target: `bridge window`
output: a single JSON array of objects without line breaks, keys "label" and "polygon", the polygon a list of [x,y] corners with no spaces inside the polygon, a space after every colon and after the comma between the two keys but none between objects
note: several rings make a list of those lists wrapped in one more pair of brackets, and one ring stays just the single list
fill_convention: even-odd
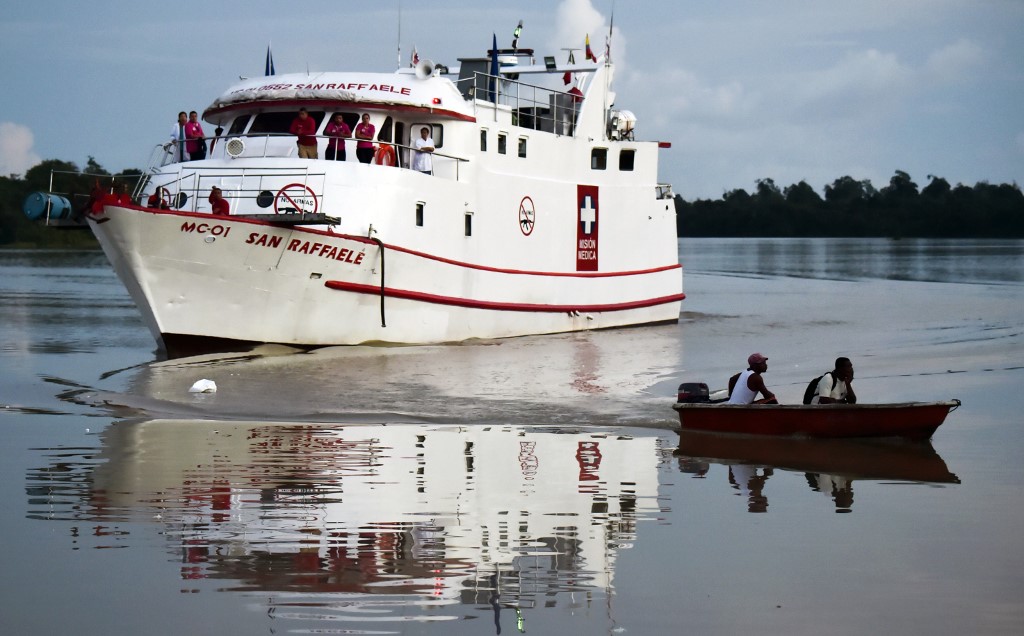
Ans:
[{"label": "bridge window", "polygon": [[237,135],[243,133],[250,119],[250,115],[243,115],[234,119],[228,132],[229,135]]},{"label": "bridge window", "polygon": [[[280,111],[276,112],[266,112],[257,114],[254,119],[252,124],[249,129],[249,134],[272,133],[288,133],[291,123],[298,115],[298,111]],[[324,111],[307,111],[310,117],[313,118],[318,129],[325,116]]]},{"label": "bridge window", "polygon": [[607,148],[592,148],[591,169],[596,170],[605,170],[607,167],[607,155],[608,151]]},{"label": "bridge window", "polygon": [[394,123],[392,116],[387,116],[380,127],[378,134],[378,141],[392,142],[393,128]]},{"label": "bridge window", "polygon": [[624,149],[620,151],[619,160],[619,171],[634,171],[635,155],[635,150],[631,149]]}]

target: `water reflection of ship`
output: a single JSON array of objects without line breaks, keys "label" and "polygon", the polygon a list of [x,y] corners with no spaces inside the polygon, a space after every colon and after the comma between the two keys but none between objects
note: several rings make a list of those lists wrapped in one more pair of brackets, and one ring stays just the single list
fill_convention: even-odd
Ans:
[{"label": "water reflection of ship", "polygon": [[853,483],[858,480],[930,483],[960,483],[959,478],[949,470],[945,463],[929,442],[912,442],[896,440],[813,439],[759,437],[683,431],[675,454],[681,471],[703,477],[712,463],[729,467],[729,482],[746,497],[749,512],[767,512],[768,500],[764,492],[766,483],[776,470],[803,473],[811,489],[829,496],[835,503],[837,512],[850,512],[853,504]]},{"label": "water reflection of ship", "polygon": [[413,603],[487,603],[499,592],[504,606],[525,607],[564,590],[610,590],[618,548],[629,548],[638,518],[657,511],[658,438],[654,435],[627,436],[591,430],[570,431],[512,426],[323,426],[158,420],[115,423],[104,434],[103,463],[94,469],[89,497],[95,518],[105,518],[107,509],[130,511],[148,520],[158,516],[182,551],[182,578],[234,580],[222,589],[353,594],[349,602],[381,603],[384,595],[401,595]]}]

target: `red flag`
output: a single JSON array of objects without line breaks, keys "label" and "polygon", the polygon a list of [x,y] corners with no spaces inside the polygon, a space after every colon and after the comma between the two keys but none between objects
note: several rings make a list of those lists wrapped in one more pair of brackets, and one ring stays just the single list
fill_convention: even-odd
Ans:
[{"label": "red flag", "polygon": [[593,53],[590,46],[589,38],[589,34],[586,34],[585,45],[586,59],[589,59],[597,63],[597,58]]}]

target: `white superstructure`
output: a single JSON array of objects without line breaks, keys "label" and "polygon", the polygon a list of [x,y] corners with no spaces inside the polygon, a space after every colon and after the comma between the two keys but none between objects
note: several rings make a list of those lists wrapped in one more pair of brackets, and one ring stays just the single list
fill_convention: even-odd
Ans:
[{"label": "white superstructure", "polygon": [[[223,129],[206,140],[212,147],[203,161],[173,162],[177,154],[156,148],[156,161],[130,205],[109,203],[88,221],[159,343],[170,350],[212,339],[316,346],[373,342],[431,343],[677,321],[683,295],[672,190],[657,180],[659,142],[635,142],[633,113],[614,110],[615,95],[610,90],[613,66],[605,61],[572,66],[530,65],[522,49],[512,56],[503,55],[501,68],[484,58],[462,60],[460,79],[451,79],[429,63],[394,73],[323,73],[278,75],[245,80],[218,97],[203,113],[204,125]],[[326,161],[325,125],[338,112],[352,130],[366,112],[375,128],[373,162],[358,162],[355,139],[345,140],[346,161]],[[317,122],[318,159],[298,158],[296,140],[287,130],[301,107]],[[411,146],[425,125],[436,145],[432,175],[409,170]],[[230,204],[230,216],[212,216],[208,196],[216,185]],[[165,188],[169,209],[144,207],[157,188]],[[567,68],[582,78],[571,94],[560,81]],[[542,87],[546,77],[556,79],[557,89]]]}]

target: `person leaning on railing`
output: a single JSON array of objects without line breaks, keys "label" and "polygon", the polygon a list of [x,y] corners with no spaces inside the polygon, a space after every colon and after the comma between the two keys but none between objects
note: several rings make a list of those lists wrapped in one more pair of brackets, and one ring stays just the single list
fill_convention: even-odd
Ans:
[{"label": "person leaning on railing", "polygon": [[330,161],[346,161],[346,156],[345,139],[352,136],[351,131],[345,122],[341,113],[335,113],[332,119],[324,129],[324,135],[329,139],[325,154],[325,158]]},{"label": "person leaning on railing", "polygon": [[364,113],[361,117],[361,123],[356,126],[355,132],[355,136],[358,141],[356,149],[357,158],[362,163],[368,164],[372,162],[374,155],[374,146],[372,142],[375,134],[375,126],[370,123],[370,117],[368,113]]},{"label": "person leaning on railing", "polygon": [[300,108],[298,115],[292,122],[289,129],[290,133],[297,136],[298,154],[299,158],[317,159],[318,155],[316,137],[315,138],[317,124],[315,120],[309,116],[306,108]]}]

